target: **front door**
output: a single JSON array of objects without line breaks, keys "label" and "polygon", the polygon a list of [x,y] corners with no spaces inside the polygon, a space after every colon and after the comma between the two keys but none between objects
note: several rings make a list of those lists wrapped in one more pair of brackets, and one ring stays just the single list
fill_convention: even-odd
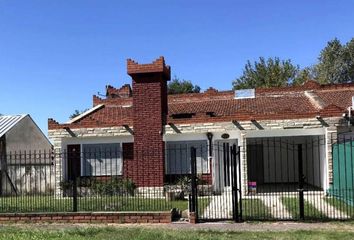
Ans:
[{"label": "front door", "polygon": [[68,145],[67,148],[67,176],[68,180],[73,180],[78,177],[80,176],[81,160],[81,156],[80,152],[81,149],[79,144],[74,144],[76,145]]},{"label": "front door", "polygon": [[232,182],[231,180],[232,174],[232,170],[231,149],[230,149],[235,143],[237,146],[237,140],[235,139],[230,139],[226,140],[222,140],[216,141],[216,143],[214,146],[214,159],[215,159],[213,167],[214,168],[213,181],[215,187],[215,191],[220,193],[224,191],[225,187],[230,187]]}]

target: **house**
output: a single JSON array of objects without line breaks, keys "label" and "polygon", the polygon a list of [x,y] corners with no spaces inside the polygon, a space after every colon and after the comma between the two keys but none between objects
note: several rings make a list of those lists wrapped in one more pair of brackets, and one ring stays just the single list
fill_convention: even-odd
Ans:
[{"label": "house", "polygon": [[19,115],[0,115],[0,153],[1,155],[12,152],[27,151],[39,151],[50,150],[52,145],[48,139],[33,120],[29,114],[23,114]]},{"label": "house", "polygon": [[[38,187],[41,181],[48,181],[49,184],[51,180],[45,179],[44,174],[36,174],[37,172],[46,171],[50,168],[44,166],[49,166],[53,163],[50,157],[52,146],[50,142],[30,116],[31,115],[26,114],[20,115],[0,115],[0,143],[1,175],[0,194],[15,194],[27,192],[43,192],[44,188],[49,187],[44,185],[43,183],[41,188]],[[31,185],[29,180],[35,174],[39,177],[34,182],[39,184]]]},{"label": "house", "polygon": [[[129,84],[118,88],[107,86],[105,99],[93,95],[93,107],[77,117],[65,123],[59,123],[52,119],[48,120],[49,138],[53,141],[55,151],[68,152],[67,159],[57,161],[57,179],[70,179],[74,176],[100,176],[115,175],[129,178],[142,189],[161,189],[167,181],[178,181],[178,177],[190,173],[190,147],[197,147],[197,171],[205,184],[211,186],[213,192],[222,192],[224,188],[230,185],[231,164],[228,149],[234,145],[240,147],[240,168],[243,193],[247,193],[249,182],[256,182],[260,189],[271,184],[278,186],[286,185],[289,191],[294,190],[295,185],[303,176],[308,186],[323,191],[329,189],[333,181],[332,145],[339,135],[351,131],[350,120],[347,116],[351,114],[352,98],[354,94],[354,83],[322,85],[314,81],[309,81],[301,86],[255,89],[236,91],[221,91],[211,88],[202,93],[167,95],[167,83],[170,79],[170,67],[165,64],[164,57],[160,58],[150,64],[140,64],[132,60],[127,59],[127,73],[132,79],[132,89]],[[108,149],[117,153],[107,158],[102,156],[90,157],[72,153],[89,152],[93,149],[99,150]]]}]

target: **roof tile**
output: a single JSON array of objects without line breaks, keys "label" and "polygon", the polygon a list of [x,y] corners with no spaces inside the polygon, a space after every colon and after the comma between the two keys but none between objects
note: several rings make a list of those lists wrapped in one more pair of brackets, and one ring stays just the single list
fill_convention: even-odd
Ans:
[{"label": "roof tile", "polygon": [[[253,119],[257,120],[268,119],[281,119],[312,118],[319,114],[324,117],[339,116],[352,104],[352,96],[354,96],[354,84],[341,84],[321,85],[311,82],[301,86],[263,89],[256,89],[256,97],[248,99],[234,99],[234,95],[233,91],[216,91],[216,90],[199,93],[172,95],[168,95],[168,122],[182,123],[227,121]],[[96,104],[104,104],[104,107],[84,117],[68,126],[73,127],[84,127],[128,125],[132,125],[133,120],[132,97],[124,99],[116,98],[110,98],[104,99],[94,98]],[[311,97],[321,102],[321,109],[313,103],[313,100],[304,92],[311,90]],[[189,118],[173,118],[179,114],[194,114]]]}]

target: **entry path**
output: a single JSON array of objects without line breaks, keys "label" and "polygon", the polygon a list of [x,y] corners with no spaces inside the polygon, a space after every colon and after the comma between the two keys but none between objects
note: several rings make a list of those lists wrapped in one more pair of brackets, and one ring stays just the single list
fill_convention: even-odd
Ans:
[{"label": "entry path", "polygon": [[292,215],[288,212],[286,208],[283,204],[281,200],[281,196],[277,195],[269,195],[265,196],[258,197],[265,205],[269,210],[270,210],[271,216],[277,219],[292,219]]},{"label": "entry path", "polygon": [[232,219],[232,198],[231,189],[227,187],[221,195],[216,195],[209,198],[211,198],[209,204],[199,216],[203,219]]},{"label": "entry path", "polygon": [[321,212],[328,217],[332,219],[348,219],[349,217],[347,214],[341,211],[334,207],[326,201],[325,202],[324,196],[323,194],[319,195],[308,194],[310,195],[305,195],[305,200],[307,201],[317,209]]},{"label": "entry path", "polygon": [[[220,195],[211,196],[209,204],[199,216],[203,219],[232,219],[232,195],[230,189],[226,188],[224,192]],[[290,213],[282,202],[281,197],[287,197],[298,198],[298,193],[293,193],[288,193],[286,196],[279,194],[260,195],[244,196],[243,199],[247,200],[247,199],[251,200],[258,199],[269,209],[270,213],[274,219],[278,219],[287,220],[293,219],[292,213]],[[344,212],[339,210],[327,202],[323,193],[318,193],[308,192],[304,197],[305,201],[312,205],[312,206],[331,219],[349,219],[350,217]]]}]

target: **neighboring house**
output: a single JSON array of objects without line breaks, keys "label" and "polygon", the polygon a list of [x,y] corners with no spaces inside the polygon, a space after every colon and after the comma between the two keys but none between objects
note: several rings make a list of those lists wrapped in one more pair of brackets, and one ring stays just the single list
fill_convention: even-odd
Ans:
[{"label": "neighboring house", "polygon": [[43,166],[50,166],[52,163],[51,156],[50,158],[52,146],[50,142],[33,120],[28,114],[21,115],[4,115],[0,116],[0,143],[1,175],[0,194],[17,194],[25,192],[43,191],[47,187],[42,184],[41,189],[36,184],[29,186],[30,180],[35,175],[39,178],[43,175],[42,179],[34,179],[32,183],[38,183],[43,180],[50,183],[49,179],[44,179],[45,174],[33,174],[42,171],[46,171]]},{"label": "neighboring house", "polygon": [[[165,64],[163,56],[150,64],[139,64],[129,59],[127,63],[127,72],[132,78],[132,90],[128,84],[118,89],[111,86],[107,87],[106,98],[93,96],[93,108],[66,123],[61,124],[52,119],[48,120],[49,137],[52,141],[56,151],[78,152],[109,148],[122,153],[114,156],[116,167],[93,174],[92,170],[98,163],[95,159],[76,156],[57,162],[58,174],[57,179],[65,178],[70,180],[71,176],[91,176],[120,175],[130,178],[140,187],[162,187],[167,179],[173,179],[174,175],[190,174],[190,147],[194,146],[202,149],[198,155],[197,171],[203,173],[201,177],[218,192],[230,183],[223,180],[228,173],[226,162],[222,162],[216,150],[212,151],[211,146],[226,146],[237,145],[241,148],[242,190],[246,192],[248,182],[255,181],[259,184],[291,182],[298,182],[296,161],[298,150],[293,147],[291,154],[282,148],[281,142],[290,143],[294,146],[301,144],[305,146],[303,154],[312,160],[304,163],[304,169],[317,169],[308,173],[307,180],[315,187],[327,190],[333,182],[332,169],[332,139],[336,139],[338,134],[351,131],[348,122],[343,116],[351,105],[354,94],[354,84],[321,85],[311,80],[301,86],[250,90],[244,91],[218,91],[212,88],[202,93],[167,95],[167,82],[170,78],[170,67]],[[146,159],[142,165],[140,155],[144,152],[154,152],[156,156]],[[314,148],[305,148],[309,142],[318,142]],[[186,149],[185,154],[171,149]],[[273,141],[280,138],[280,145]]]}]

